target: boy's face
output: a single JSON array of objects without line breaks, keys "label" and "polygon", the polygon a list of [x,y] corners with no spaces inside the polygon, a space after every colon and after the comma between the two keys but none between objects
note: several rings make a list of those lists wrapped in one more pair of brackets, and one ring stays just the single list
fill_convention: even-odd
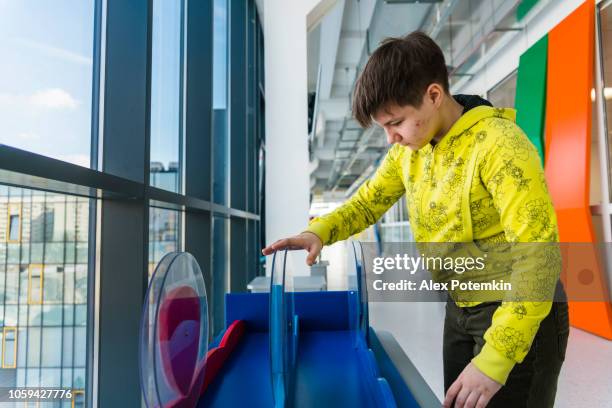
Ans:
[{"label": "boy's face", "polygon": [[393,144],[397,143],[408,147],[414,151],[418,150],[429,143],[435,135],[439,132],[440,126],[440,117],[439,108],[441,101],[440,88],[434,84],[428,88],[424,95],[422,104],[418,109],[411,105],[399,106],[393,103],[380,110],[372,117],[375,123],[382,127],[385,131],[388,143]]}]

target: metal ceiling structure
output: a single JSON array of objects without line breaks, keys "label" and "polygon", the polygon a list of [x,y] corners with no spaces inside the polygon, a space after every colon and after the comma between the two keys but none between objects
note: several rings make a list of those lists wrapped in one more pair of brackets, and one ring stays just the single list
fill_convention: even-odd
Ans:
[{"label": "metal ceiling structure", "polygon": [[308,92],[316,92],[313,126],[310,137],[311,169],[311,190],[314,201],[340,201],[353,192],[372,172],[388,147],[382,129],[375,127],[363,130],[352,117],[350,107],[351,95],[358,73],[371,53],[384,38],[401,36],[416,30],[421,30],[429,34],[441,47],[445,54],[451,75],[451,84],[469,78],[473,69],[477,68],[484,55],[507,32],[521,29],[514,16],[520,0],[446,0],[442,1],[378,0],[337,0],[333,7],[308,33]]}]

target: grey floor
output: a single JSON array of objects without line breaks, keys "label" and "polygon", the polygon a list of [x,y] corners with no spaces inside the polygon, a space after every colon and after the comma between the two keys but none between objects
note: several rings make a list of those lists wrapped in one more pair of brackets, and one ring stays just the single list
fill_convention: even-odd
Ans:
[{"label": "grey floor", "polygon": [[[442,326],[444,315],[444,303],[406,303],[379,302],[370,304],[370,325],[378,330],[386,330],[392,333],[439,399],[443,401],[442,340]],[[566,358],[559,380],[555,407],[564,408],[587,408],[612,407],[612,342],[590,334],[578,329],[571,328]]]},{"label": "grey floor", "polygon": [[[378,330],[385,330],[391,332],[426,381],[442,402],[443,398],[442,336],[444,313],[444,303],[426,302],[374,302],[369,305],[371,326]],[[559,380],[555,408],[612,408],[612,342],[575,328],[571,328],[566,358]],[[327,272],[328,290],[347,290],[347,263],[353,261],[347,257],[347,247],[345,241],[324,249],[324,258],[331,262]]]}]

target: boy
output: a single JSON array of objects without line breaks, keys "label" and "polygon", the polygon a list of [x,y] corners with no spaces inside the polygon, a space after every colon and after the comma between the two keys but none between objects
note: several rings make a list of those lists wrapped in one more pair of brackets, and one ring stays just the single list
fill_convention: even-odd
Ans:
[{"label": "boy", "polygon": [[[383,128],[391,147],[375,174],[343,205],[331,213],[313,220],[305,232],[293,237],[280,240],[262,250],[265,255],[286,248],[301,248],[308,251],[307,264],[313,264],[323,246],[345,239],[375,223],[402,195],[406,194],[410,223],[416,242],[454,242],[495,243],[558,242],[556,217],[546,186],[538,152],[515,123],[513,110],[494,108],[486,101],[476,96],[450,96],[447,70],[442,52],[435,42],[423,33],[415,32],[404,37],[385,40],[371,56],[355,85],[352,110],[355,117],[364,128],[373,122]],[[443,348],[445,391],[444,406],[469,407],[553,407],[558,375],[564,358],[568,334],[567,304],[563,302],[462,302],[449,298],[446,308]],[[546,291],[557,283],[559,273],[543,268]]]}]

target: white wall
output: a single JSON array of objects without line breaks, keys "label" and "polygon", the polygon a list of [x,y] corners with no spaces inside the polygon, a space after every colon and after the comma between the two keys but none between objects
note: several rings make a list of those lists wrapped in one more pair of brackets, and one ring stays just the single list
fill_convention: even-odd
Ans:
[{"label": "white wall", "polygon": [[520,55],[524,52],[576,9],[579,5],[584,4],[584,0],[544,0],[542,6],[534,8],[535,15],[526,17],[531,18],[522,31],[515,33],[510,32],[500,39],[498,51],[485,56],[484,60],[476,63],[482,67],[470,81],[465,81],[452,89],[452,93],[478,94],[483,95],[512,72],[518,68]]},{"label": "white wall", "polygon": [[[310,189],[307,122],[307,15],[316,5],[330,0],[263,0],[263,17],[265,60],[265,93],[266,159],[266,236],[268,243],[303,231],[308,222],[309,200]],[[294,257],[294,275],[309,275],[309,270],[305,263],[305,252]],[[270,273],[271,259],[268,263],[267,273]]]}]

